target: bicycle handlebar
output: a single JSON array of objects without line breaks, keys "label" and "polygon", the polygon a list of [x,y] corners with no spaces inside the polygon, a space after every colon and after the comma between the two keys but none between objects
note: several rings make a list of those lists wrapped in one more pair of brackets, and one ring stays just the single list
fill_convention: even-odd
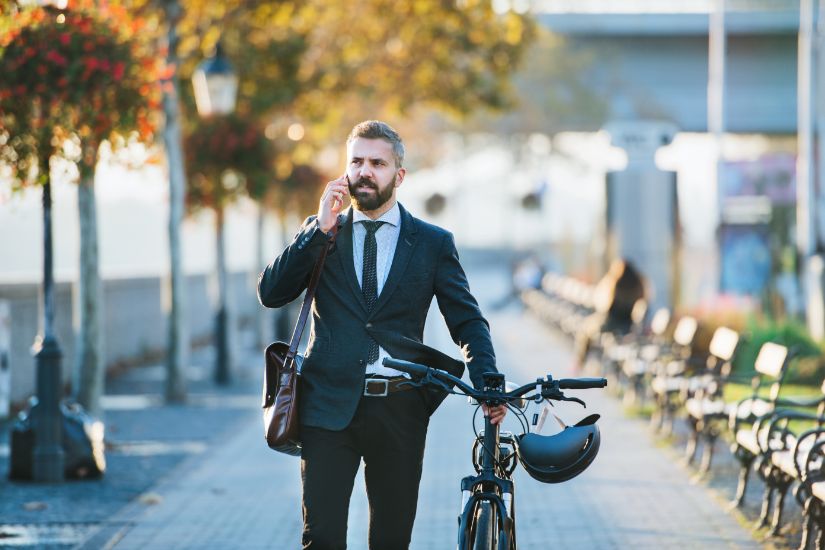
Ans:
[{"label": "bicycle handlebar", "polygon": [[524,385],[510,392],[491,392],[479,391],[465,383],[460,379],[442,370],[403,360],[386,357],[383,361],[383,365],[409,374],[417,378],[430,376],[448,384],[455,384],[464,394],[481,401],[501,399],[508,400],[514,400],[541,386],[541,397],[546,399],[571,400],[580,401],[574,398],[566,398],[557,390],[564,389],[580,389],[603,388],[607,386],[607,380],[603,378],[578,378],[554,380],[548,376],[546,380],[539,379],[536,383]]},{"label": "bicycle handlebar", "polygon": [[604,388],[607,384],[607,380],[604,378],[577,378],[573,379],[559,379],[559,389],[581,389]]}]

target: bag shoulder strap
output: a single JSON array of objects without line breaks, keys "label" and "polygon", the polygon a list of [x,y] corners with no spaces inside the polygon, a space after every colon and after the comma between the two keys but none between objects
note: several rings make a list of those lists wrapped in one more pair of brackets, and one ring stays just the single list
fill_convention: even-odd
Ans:
[{"label": "bag shoulder strap", "polygon": [[291,338],[288,352],[285,360],[285,364],[292,362],[297,353],[298,347],[306,324],[308,319],[310,309],[320,277],[327,254],[334,244],[337,235],[338,225],[336,219],[336,223],[331,230],[331,234],[328,239],[317,260],[308,284],[299,316]]}]

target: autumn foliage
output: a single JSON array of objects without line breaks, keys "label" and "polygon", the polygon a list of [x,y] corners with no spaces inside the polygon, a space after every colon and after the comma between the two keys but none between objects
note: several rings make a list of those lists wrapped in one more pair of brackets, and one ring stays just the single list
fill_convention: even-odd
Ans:
[{"label": "autumn foliage", "polygon": [[3,18],[0,28],[0,107],[0,160],[14,167],[19,185],[26,182],[37,159],[60,153],[62,143],[72,135],[80,140],[81,153],[78,162],[82,171],[91,172],[97,160],[97,150],[102,141],[116,136],[127,137],[135,133],[141,140],[150,140],[155,130],[160,96],[159,82],[161,66],[140,38],[142,22],[129,16],[126,10],[117,6],[87,0],[73,2],[71,9],[64,13],[42,8],[27,9]]},{"label": "autumn foliage", "polygon": [[189,181],[187,200],[190,209],[220,207],[243,194],[256,195],[255,190],[265,188],[271,180],[274,157],[273,143],[267,139],[259,125],[253,119],[237,114],[217,116],[201,121],[185,138],[184,145]]}]

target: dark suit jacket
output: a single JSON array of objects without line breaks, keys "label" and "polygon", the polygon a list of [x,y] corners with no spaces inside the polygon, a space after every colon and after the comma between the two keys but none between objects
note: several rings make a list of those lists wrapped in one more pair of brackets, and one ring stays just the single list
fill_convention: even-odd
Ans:
[{"label": "dark suit jacket", "polygon": [[[462,349],[472,382],[477,388],[482,386],[482,372],[496,371],[494,354],[488,325],[470,291],[465,274],[460,264],[452,235],[445,230],[415,218],[401,206],[401,224],[397,246],[389,274],[372,312],[368,313],[356,275],[353,260],[352,209],[339,216],[336,244],[327,257],[312,308],[312,324],[302,372],[301,424],[335,430],[344,429],[352,419],[363,391],[368,343],[370,335],[393,357],[426,364],[461,375],[464,364],[422,344],[424,325],[432,298],[436,298],[453,340]],[[313,216],[307,219],[293,241],[260,275],[258,286],[259,301],[266,307],[280,307],[296,299],[305,289],[315,263],[327,240]],[[431,413],[445,396],[430,392]]]}]

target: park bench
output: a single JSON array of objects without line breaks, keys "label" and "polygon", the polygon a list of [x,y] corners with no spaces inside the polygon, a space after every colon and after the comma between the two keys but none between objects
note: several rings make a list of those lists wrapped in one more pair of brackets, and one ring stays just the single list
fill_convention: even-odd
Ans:
[{"label": "park bench", "polygon": [[622,366],[624,362],[638,355],[640,347],[644,345],[650,338],[650,330],[645,323],[649,304],[643,299],[639,299],[634,304],[631,314],[631,326],[627,332],[618,332],[603,324],[595,340],[595,344],[592,349],[598,357],[599,374],[609,380],[609,387],[620,389],[619,385],[622,380]]},{"label": "park bench", "polygon": [[588,285],[573,278],[553,273],[547,273],[542,280],[542,290],[530,289],[523,291],[521,297],[526,306],[539,316],[541,320],[567,335],[573,337],[587,318],[592,312],[592,290]]},{"label": "park bench", "polygon": [[[691,360],[671,365],[667,373],[657,379],[656,392],[661,402],[666,404],[665,410],[671,415],[670,420],[671,424],[676,410],[687,407],[697,394],[704,392],[719,380],[729,377],[732,369],[732,361],[740,342],[740,336],[736,331],[724,326],[715,328],[708,347],[708,353],[702,357],[694,355]],[[697,423],[692,415],[688,414],[687,420],[691,430],[685,452],[686,463],[690,464],[694,462],[699,439],[699,432]]]},{"label": "park bench", "polygon": [[[692,462],[699,440],[703,442],[703,456],[700,472],[704,474],[710,469],[716,440],[727,425],[735,426],[738,431],[744,424],[753,424],[757,419],[774,410],[791,356],[787,347],[771,342],[766,342],[761,346],[754,364],[755,375],[751,380],[753,391],[752,395],[735,403],[724,402],[723,395],[725,383],[735,379],[729,374],[721,373],[713,375],[703,387],[697,389],[694,394],[685,401],[685,408],[692,431],[687,450],[688,461]],[[767,398],[762,395],[765,387],[769,389]]]},{"label": "park bench", "polygon": [[593,292],[590,286],[576,279],[568,278],[563,298],[569,304],[557,322],[562,331],[570,337],[574,339],[576,335],[581,329],[584,324],[594,311],[593,304]]},{"label": "park bench", "polygon": [[522,297],[526,304],[536,312],[543,321],[558,328],[557,324],[558,310],[566,305],[561,297],[561,291],[564,280],[563,276],[553,273],[547,273],[542,279],[542,289],[528,289],[522,292]]},{"label": "park bench", "polygon": [[[820,416],[817,420],[818,427],[800,435],[794,450],[794,464],[799,466],[797,471],[800,476],[800,484],[796,493],[797,500],[803,505],[804,519],[800,550],[805,550],[810,540],[814,539],[814,532],[818,530],[818,535],[815,548],[825,548],[825,429],[823,425],[824,417]],[[803,449],[810,446],[808,450]]]},{"label": "park bench", "polygon": [[[794,482],[801,483],[796,493],[800,504],[804,506],[805,485],[801,484],[810,452],[819,441],[825,439],[822,430],[825,413],[825,382],[822,383],[820,396],[815,398],[787,397],[777,397],[773,402],[774,410],[758,418],[749,425],[738,416],[731,415],[732,431],[736,435],[732,450],[741,463],[740,480],[734,505],[742,505],[747,483],[747,476],[751,463],[755,463],[755,469],[766,484],[757,527],[766,527],[772,506],[771,535],[777,535],[781,528],[784,503],[787,492]],[[816,429],[799,434],[794,431],[791,425],[792,421],[806,421],[815,423]]]},{"label": "park bench", "polygon": [[635,331],[618,350],[612,350],[608,357],[609,364],[614,365],[617,370],[616,375],[625,405],[643,405],[649,393],[648,384],[652,366],[670,344],[666,336],[672,315],[668,308],[660,308],[653,315],[646,330],[642,331]]},{"label": "park bench", "polygon": [[650,381],[649,385],[654,401],[654,410],[651,416],[651,425],[654,430],[666,434],[671,434],[676,411],[680,406],[678,399],[680,385],[676,384],[677,391],[671,391],[675,380],[686,372],[690,371],[696,363],[702,360],[702,356],[695,350],[694,343],[698,328],[698,322],[693,316],[681,316],[673,329],[672,339],[668,346],[664,347],[654,356],[652,349],[648,351],[650,355],[647,370]]}]

